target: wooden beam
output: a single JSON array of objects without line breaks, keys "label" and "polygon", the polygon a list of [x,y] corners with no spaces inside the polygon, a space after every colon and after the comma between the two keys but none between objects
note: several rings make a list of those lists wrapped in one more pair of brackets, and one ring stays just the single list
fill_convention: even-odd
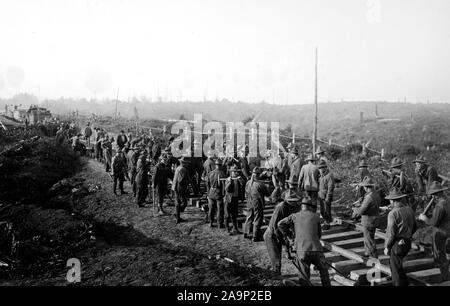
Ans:
[{"label": "wooden beam", "polygon": [[358,231],[345,231],[343,232],[335,233],[322,236],[321,240],[325,240],[328,242],[334,242],[338,240],[344,239],[348,239],[362,237],[362,232]]}]

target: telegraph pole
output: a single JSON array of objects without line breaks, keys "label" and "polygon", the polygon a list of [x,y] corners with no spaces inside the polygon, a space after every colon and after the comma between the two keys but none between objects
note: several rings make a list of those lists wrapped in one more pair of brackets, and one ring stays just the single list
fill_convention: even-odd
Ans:
[{"label": "telegraph pole", "polygon": [[312,142],[313,148],[313,156],[314,156],[316,149],[317,128],[318,114],[318,103],[317,98],[318,86],[317,82],[318,66],[318,49],[316,46],[315,61],[315,113],[314,126]]}]

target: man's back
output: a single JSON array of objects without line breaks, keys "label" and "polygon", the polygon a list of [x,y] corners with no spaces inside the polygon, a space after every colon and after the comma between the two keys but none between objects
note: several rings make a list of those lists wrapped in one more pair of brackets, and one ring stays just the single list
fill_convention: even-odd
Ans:
[{"label": "man's back", "polygon": [[319,171],[316,165],[312,164],[313,163],[308,163],[302,167],[300,173],[299,182],[301,182],[301,186],[302,190],[309,191],[318,191],[319,189]]},{"label": "man's back", "polygon": [[392,247],[396,240],[403,239],[410,239],[415,231],[416,227],[415,215],[413,211],[409,206],[404,205],[400,205],[395,207],[388,213],[388,222],[387,226],[386,231],[387,236],[386,243],[389,247],[388,248]]}]

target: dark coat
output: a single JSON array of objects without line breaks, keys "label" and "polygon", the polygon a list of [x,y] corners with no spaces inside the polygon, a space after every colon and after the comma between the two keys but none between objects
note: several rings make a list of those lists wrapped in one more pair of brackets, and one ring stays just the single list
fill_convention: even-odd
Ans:
[{"label": "dark coat", "polygon": [[206,182],[208,193],[208,198],[218,200],[223,199],[224,193],[224,181],[219,180],[222,178],[226,178],[226,174],[220,169],[216,169],[210,173],[209,174]]},{"label": "dark coat", "polygon": [[308,210],[302,210],[283,219],[278,224],[278,228],[284,236],[292,236],[292,229],[294,230],[295,236],[295,249],[297,253],[304,252],[319,252],[323,251],[320,241],[321,235],[321,229],[320,218],[318,214]]},{"label": "dark coat", "polygon": [[363,201],[356,213],[361,216],[361,222],[363,226],[370,227],[378,227],[379,207],[381,203],[381,199],[379,193],[375,191],[371,191],[373,192],[365,193]]}]

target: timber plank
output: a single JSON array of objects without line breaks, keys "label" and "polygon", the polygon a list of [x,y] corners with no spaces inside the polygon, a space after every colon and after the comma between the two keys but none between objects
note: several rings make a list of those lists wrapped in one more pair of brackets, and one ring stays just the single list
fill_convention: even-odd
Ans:
[{"label": "timber plank", "polygon": [[333,242],[345,239],[349,239],[362,237],[363,234],[361,232],[357,231],[342,231],[344,232],[339,232],[322,236],[321,240],[325,240],[328,242]]}]

